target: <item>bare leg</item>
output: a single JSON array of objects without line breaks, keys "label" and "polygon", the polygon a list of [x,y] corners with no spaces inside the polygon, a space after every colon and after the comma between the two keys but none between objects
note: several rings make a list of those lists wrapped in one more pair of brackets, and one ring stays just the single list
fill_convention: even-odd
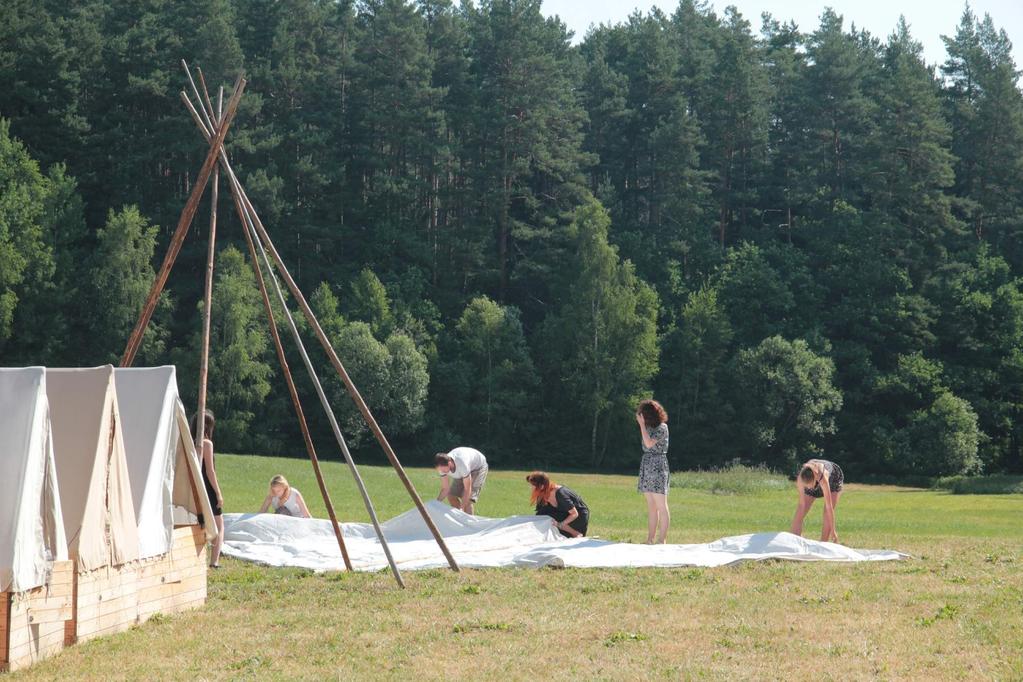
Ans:
[{"label": "bare leg", "polygon": [[452,507],[459,508],[461,507],[461,498],[451,495],[447,497],[449,503]]},{"label": "bare leg", "polygon": [[643,493],[647,503],[648,515],[648,534],[646,544],[653,544],[656,536],[658,521],[658,511],[653,493]]},{"label": "bare leg", "polygon": [[838,543],[839,541],[836,528],[837,524],[837,507],[841,495],[841,491],[832,493],[833,511],[834,512],[831,520],[830,527],[823,530],[823,540],[825,541]]},{"label": "bare leg", "polygon": [[215,524],[217,528],[218,534],[216,538],[212,543],[210,563],[211,566],[219,566],[219,562],[224,536],[224,524],[223,517],[218,515],[214,517],[215,519]]},{"label": "bare leg", "polygon": [[796,512],[791,527],[791,533],[802,536],[804,520],[813,505],[815,498],[804,494],[800,494],[800,498],[798,503]]},{"label": "bare leg", "polygon": [[666,539],[670,523],[670,512],[668,506],[666,495],[658,494],[652,494],[657,508],[657,512],[659,528],[659,532],[655,540],[655,544],[664,544]]}]

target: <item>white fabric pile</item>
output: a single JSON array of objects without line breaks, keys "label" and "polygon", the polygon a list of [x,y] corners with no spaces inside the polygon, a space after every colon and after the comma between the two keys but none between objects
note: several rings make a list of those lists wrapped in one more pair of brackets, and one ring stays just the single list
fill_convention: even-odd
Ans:
[{"label": "white fabric pile", "polygon": [[[427,508],[459,564],[466,568],[517,567],[641,567],[720,566],[742,561],[770,559],[845,562],[898,560],[907,556],[890,550],[858,550],[835,544],[808,540],[789,533],[760,533],[726,538],[706,544],[648,546],[583,538],[566,540],[553,528],[549,517],[518,516],[496,519],[471,516],[440,502],[430,501]],[[316,570],[343,570],[342,558],[329,521],[268,514],[226,514],[224,555],[268,565],[298,567]],[[446,567],[446,561],[417,510],[413,509],[382,524],[392,554],[402,571]],[[386,560],[370,524],[347,523],[342,525],[346,547],[355,570],[373,571],[387,568]]]}]

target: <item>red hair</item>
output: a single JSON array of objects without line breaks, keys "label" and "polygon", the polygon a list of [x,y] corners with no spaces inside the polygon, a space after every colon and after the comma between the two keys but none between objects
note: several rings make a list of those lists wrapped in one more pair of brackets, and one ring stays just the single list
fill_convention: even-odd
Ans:
[{"label": "red hair", "polygon": [[556,488],[556,484],[552,481],[546,473],[539,471],[535,471],[525,477],[533,488],[531,496],[531,504],[535,505],[541,500],[546,500],[552,491]]},{"label": "red hair", "polygon": [[668,416],[665,410],[661,404],[654,400],[644,400],[638,405],[637,413],[642,415],[645,423],[648,428],[655,428],[661,424],[668,422]]}]

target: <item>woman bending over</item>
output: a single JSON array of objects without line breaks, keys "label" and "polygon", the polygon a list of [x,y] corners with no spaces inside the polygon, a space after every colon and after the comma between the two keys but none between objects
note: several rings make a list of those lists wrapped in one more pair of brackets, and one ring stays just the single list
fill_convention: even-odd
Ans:
[{"label": "woman bending over", "polygon": [[536,514],[550,516],[561,533],[567,537],[581,537],[586,535],[588,527],[589,509],[580,496],[569,488],[556,484],[544,472],[536,471],[525,477],[532,487],[531,501],[535,506]]},{"label": "woman bending over", "polygon": [[841,468],[832,461],[820,459],[812,459],[803,464],[796,479],[798,501],[795,516],[792,523],[791,533],[802,536],[803,524],[805,518],[816,499],[822,498],[825,504],[821,541],[826,542],[840,542],[836,530],[835,511],[844,485],[844,475]]}]

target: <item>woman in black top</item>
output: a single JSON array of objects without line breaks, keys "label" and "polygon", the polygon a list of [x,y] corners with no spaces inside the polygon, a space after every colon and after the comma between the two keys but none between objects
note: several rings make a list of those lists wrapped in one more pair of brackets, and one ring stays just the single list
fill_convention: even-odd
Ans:
[{"label": "woman in black top", "polygon": [[556,484],[543,472],[536,471],[526,477],[533,489],[531,498],[536,510],[536,514],[550,516],[561,533],[567,537],[585,537],[588,527],[589,509],[580,496],[569,488]]},{"label": "woman in black top", "polygon": [[[219,568],[219,560],[224,539],[223,498],[216,472],[212,437],[215,425],[215,419],[212,411],[207,409],[203,417],[203,425],[204,437],[199,455],[201,463],[201,471],[205,489],[211,505],[218,534],[211,546],[210,561],[210,568]],[[199,415],[194,415],[192,422],[193,433],[197,433]]]}]

